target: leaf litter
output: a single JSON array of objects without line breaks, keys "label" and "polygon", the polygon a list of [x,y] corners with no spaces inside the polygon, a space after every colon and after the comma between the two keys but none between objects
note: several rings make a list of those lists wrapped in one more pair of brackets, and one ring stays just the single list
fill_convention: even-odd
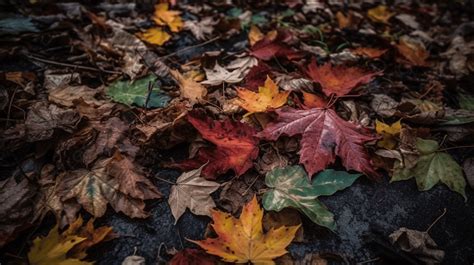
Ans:
[{"label": "leaf litter", "polygon": [[[178,264],[216,264],[221,261],[244,263],[326,264],[332,260],[365,262],[357,253],[324,253],[324,249],[314,249],[299,256],[293,250],[297,242],[319,244],[325,233],[346,233],[348,207],[330,202],[360,187],[374,191],[374,187],[397,190],[398,185],[416,185],[419,191],[407,189],[414,196],[427,196],[442,191],[447,200],[469,204],[471,199],[474,120],[472,87],[473,45],[468,3],[462,0],[453,4],[414,3],[375,4],[370,1],[341,5],[335,2],[293,1],[251,3],[227,2],[160,1],[156,3],[111,3],[90,4],[31,1],[24,5],[13,4],[0,20],[1,91],[0,96],[1,127],[0,230],[0,246],[9,251],[0,260],[19,258],[34,264],[93,264],[96,248],[127,239],[128,235],[112,232],[115,227],[93,225],[120,213],[131,224],[152,218],[157,205],[167,204],[169,217],[177,228],[192,214],[211,224],[207,230],[197,231],[204,240],[193,238],[181,243],[178,250],[159,251],[157,260]],[[447,242],[399,224],[400,229],[385,230],[385,236],[371,241],[386,248],[373,259],[384,262],[390,259],[438,264],[446,259],[459,264],[467,257],[440,250]],[[123,263],[140,264],[146,262],[135,249]],[[177,169],[182,173],[175,181],[155,173]],[[369,199],[365,204],[377,206],[378,202]],[[367,246],[366,253],[377,253]]]}]

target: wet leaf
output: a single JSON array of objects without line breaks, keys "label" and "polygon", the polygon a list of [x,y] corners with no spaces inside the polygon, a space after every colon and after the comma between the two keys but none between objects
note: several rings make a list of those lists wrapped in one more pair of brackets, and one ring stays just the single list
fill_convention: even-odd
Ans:
[{"label": "wet leaf", "polygon": [[172,186],[168,201],[169,204],[176,223],[187,208],[193,213],[197,215],[206,215],[211,216],[210,212],[215,206],[214,200],[209,196],[220,187],[219,183],[206,180],[200,176],[202,169],[205,165],[204,165],[199,168],[182,174],[176,181],[176,185]]},{"label": "wet leaf", "polygon": [[342,160],[343,166],[348,170],[355,170],[363,173],[370,177],[375,177],[379,174],[372,168],[369,157],[363,144],[367,142],[375,139],[368,131],[361,127],[340,118],[334,110],[313,108],[308,110],[298,110],[291,108],[276,110],[278,117],[275,123],[269,124],[258,136],[268,140],[276,140],[279,136],[284,135],[293,136],[302,134],[300,156],[300,163],[304,165],[310,176],[317,172],[326,169],[328,165],[332,164],[338,155]]},{"label": "wet leaf", "polygon": [[[125,104],[129,106],[134,105],[141,107],[154,108],[158,108],[165,107],[170,99],[170,97],[165,94],[155,87],[155,78],[153,75],[149,75],[149,76],[142,78],[131,83],[128,81],[117,81],[108,87],[107,91],[107,95],[112,98],[113,101]],[[154,87],[150,92],[149,87]]]},{"label": "wet leaf", "polygon": [[236,218],[227,213],[216,211],[212,211],[213,222],[212,226],[218,237],[216,238],[210,238],[200,241],[191,241],[206,250],[207,253],[219,256],[226,262],[244,263],[249,262],[260,264],[274,264],[273,259],[283,255],[288,252],[285,249],[292,241],[299,226],[282,227],[268,231],[267,233],[263,233],[262,224],[263,212],[258,203],[255,196],[249,203],[245,205],[239,219]]},{"label": "wet leaf", "polygon": [[393,175],[391,181],[395,181],[406,180],[411,178],[415,178],[419,191],[427,191],[440,182],[446,185],[450,189],[462,195],[467,200],[465,192],[466,183],[461,166],[447,153],[439,151],[439,146],[437,142],[433,140],[428,140],[417,138],[416,146],[421,155],[420,156],[413,167],[402,167],[399,162],[396,162]]},{"label": "wet leaf", "polygon": [[289,166],[284,168],[277,168],[267,174],[265,180],[266,184],[271,189],[263,195],[263,205],[266,210],[280,211],[287,207],[292,207],[299,210],[311,219],[315,223],[335,231],[336,226],[333,215],[317,198],[320,196],[329,196],[340,190],[348,188],[361,174],[352,174],[342,171],[336,171],[329,169],[323,171],[316,176],[312,184],[304,169],[300,166]]},{"label": "wet leaf", "polygon": [[282,106],[286,103],[290,91],[283,92],[279,93],[278,87],[268,75],[263,87],[259,87],[258,93],[248,90],[244,88],[238,88],[237,93],[241,100],[237,102],[241,107],[248,111],[247,115],[257,112],[264,112],[270,109],[274,109],[278,108]]}]

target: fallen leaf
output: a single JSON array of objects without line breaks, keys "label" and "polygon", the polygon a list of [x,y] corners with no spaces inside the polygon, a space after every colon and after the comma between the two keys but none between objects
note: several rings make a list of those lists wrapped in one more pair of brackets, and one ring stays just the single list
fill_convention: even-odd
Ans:
[{"label": "fallen leaf", "polygon": [[75,246],[86,240],[87,238],[74,235],[64,235],[59,233],[57,224],[55,227],[51,229],[46,237],[38,237],[33,240],[33,245],[28,253],[28,260],[31,265],[49,265],[54,264],[67,265],[71,264],[78,265],[91,265],[94,263],[82,261],[76,258],[69,258],[65,255]]},{"label": "fallen leaf", "polygon": [[252,90],[253,91],[258,91],[258,87],[263,83],[265,82],[266,78],[266,76],[269,76],[271,72],[271,68],[266,64],[260,61],[257,65],[252,67],[245,77],[245,82],[244,86],[248,89]]},{"label": "fallen leaf", "polygon": [[427,232],[414,230],[403,227],[388,235],[391,243],[397,246],[402,250],[409,253],[414,255],[419,260],[426,264],[441,264],[445,256],[445,252],[439,249],[438,245],[436,243],[430,236]]},{"label": "fallen leaf", "polygon": [[278,87],[268,75],[263,87],[259,87],[258,93],[242,88],[237,88],[237,94],[240,99],[238,103],[241,107],[248,111],[247,116],[253,113],[260,112],[264,112],[270,109],[276,109],[282,106],[286,103],[290,91],[283,92],[279,93]]},{"label": "fallen leaf", "polygon": [[394,17],[395,13],[389,11],[388,7],[384,5],[380,5],[376,7],[368,10],[367,13],[368,18],[375,22],[387,24],[389,24],[389,20],[393,15]]},{"label": "fallen leaf", "polygon": [[173,77],[178,83],[179,84],[180,94],[182,98],[186,98],[187,99],[193,104],[197,103],[198,102],[203,99],[203,98],[207,93],[207,89],[199,83],[193,80],[192,77],[186,77],[181,74],[178,70],[170,70],[170,73]]},{"label": "fallen leaf", "polygon": [[292,207],[299,210],[311,219],[315,223],[335,231],[336,226],[333,215],[317,198],[320,196],[329,196],[340,190],[348,188],[361,174],[352,174],[342,171],[335,171],[331,169],[327,169],[319,173],[311,183],[310,179],[303,168],[300,166],[288,166],[284,168],[277,168],[266,174],[265,182],[269,189],[263,196],[262,202],[265,209],[269,211],[280,211],[287,207]]},{"label": "fallen leaf", "polygon": [[129,106],[134,105],[141,107],[152,108],[159,108],[164,107],[169,103],[170,97],[164,93],[159,90],[159,88],[155,88],[155,80],[156,78],[152,75],[147,75],[149,76],[134,81],[132,84],[128,81],[117,81],[110,85],[107,89],[107,94],[113,101],[125,104]]},{"label": "fallen leaf", "polygon": [[447,153],[439,151],[439,146],[437,142],[433,140],[428,140],[417,138],[416,145],[417,150],[420,152],[420,156],[413,167],[403,167],[399,162],[395,161],[394,172],[391,181],[395,181],[406,180],[414,177],[416,181],[419,191],[425,191],[431,189],[432,187],[440,182],[445,184],[449,189],[462,195],[467,200],[465,192],[466,182],[464,178],[462,169],[454,159]]},{"label": "fallen leaf", "polygon": [[303,102],[306,108],[323,108],[327,106],[328,102],[322,97],[316,94],[310,93],[303,91]]},{"label": "fallen leaf", "polygon": [[382,74],[382,72],[368,73],[364,72],[359,68],[355,67],[333,66],[328,62],[321,66],[318,66],[316,60],[313,60],[309,65],[306,73],[314,82],[318,82],[320,84],[325,95],[329,96],[334,93],[337,96],[342,96],[350,93],[352,89],[359,85],[368,83],[372,81],[374,77]]},{"label": "fallen leaf", "polygon": [[96,217],[100,217],[104,215],[106,210],[107,204],[110,204],[115,211],[120,211],[133,218],[144,218],[148,216],[144,211],[145,204],[143,200],[160,198],[161,195],[153,184],[147,179],[143,175],[140,169],[136,166],[126,157],[116,154],[113,157],[99,160],[94,164],[90,170],[86,169],[78,169],[71,171],[65,172],[59,185],[59,191],[62,201],[74,199],[83,206],[85,210]]},{"label": "fallen leaf", "polygon": [[315,108],[307,110],[298,110],[291,108],[287,108],[282,110],[275,110],[278,115],[277,121],[267,126],[258,136],[268,140],[275,140],[284,133],[289,136],[302,135],[300,155],[300,163],[304,165],[310,176],[317,172],[326,169],[328,165],[334,162],[337,155],[341,158],[343,166],[348,170],[355,170],[363,173],[370,177],[377,177],[378,173],[371,167],[370,160],[363,144],[369,141],[376,139],[365,129],[353,123],[346,121],[339,117],[335,111],[331,109],[321,109]]},{"label": "fallen leaf", "polygon": [[211,216],[210,211],[212,209],[216,206],[210,195],[220,187],[219,183],[206,180],[200,176],[202,169],[205,165],[204,165],[199,168],[182,174],[176,181],[176,184],[171,187],[168,203],[170,205],[171,211],[175,219],[175,225],[180,217],[185,211],[188,208],[193,213],[197,215],[204,215]]},{"label": "fallen leaf", "polygon": [[417,66],[427,66],[428,64],[426,61],[430,55],[422,43],[411,38],[404,36],[400,38],[399,42],[396,46],[397,49],[402,58],[400,58],[400,61],[410,65]]},{"label": "fallen leaf", "polygon": [[211,85],[213,86],[220,85],[223,83],[238,83],[244,78],[240,69],[237,69],[230,72],[221,66],[217,63],[216,63],[213,69],[204,69],[206,73],[207,80],[206,80],[200,83],[202,84]]},{"label": "fallen leaf", "polygon": [[208,147],[200,148],[197,154],[194,158],[179,163],[176,165],[184,170],[195,169],[209,162],[209,164],[205,165],[202,171],[202,176],[207,179],[215,179],[220,175],[225,173],[231,168],[237,176],[240,176],[253,166],[252,162],[258,155],[258,139],[254,136],[256,132],[252,127],[244,123],[236,122],[227,119],[223,121],[215,121],[206,116],[200,114],[202,113],[193,112],[188,115],[188,121],[199,131],[203,138],[216,145],[213,147]]},{"label": "fallen leaf", "polygon": [[401,128],[401,124],[400,120],[390,125],[384,123],[378,120],[375,121],[376,125],[376,132],[381,135],[382,135],[383,139],[377,142],[377,146],[387,149],[394,149],[394,148],[397,144],[397,140],[396,138],[400,133]]},{"label": "fallen leaf", "polygon": [[212,265],[217,264],[216,259],[213,257],[200,250],[196,249],[186,248],[179,252],[174,255],[169,264],[172,265]]},{"label": "fallen leaf", "polygon": [[463,164],[463,169],[467,178],[468,183],[471,188],[474,188],[474,157],[470,157],[465,160]]},{"label": "fallen leaf", "polygon": [[222,189],[219,194],[219,198],[218,203],[219,207],[233,214],[237,214],[240,210],[241,206],[251,199],[260,190],[265,188],[265,185],[261,177],[254,172],[250,171],[237,178],[230,181],[222,184]]},{"label": "fallen leaf", "polygon": [[276,229],[285,226],[291,226],[300,225],[300,226],[295,235],[293,242],[304,242],[304,230],[302,226],[302,221],[299,212],[295,209],[290,208],[286,208],[278,212],[274,211],[269,211],[264,214],[263,221],[263,227],[266,232],[272,229]]},{"label": "fallen leaf", "polygon": [[285,42],[287,37],[286,34],[278,33],[276,37],[272,34],[268,35],[268,34],[261,40],[255,43],[251,48],[251,55],[262,60],[266,61],[270,60],[275,57],[283,57],[289,60],[300,58],[304,55],[303,54],[290,48]]},{"label": "fallen leaf", "polygon": [[140,34],[139,35],[141,39],[151,44],[155,44],[156,45],[161,46],[168,41],[171,37],[166,31],[164,31],[160,28],[151,28],[149,29],[148,29],[144,32]]},{"label": "fallen leaf", "polygon": [[161,26],[165,26],[165,25],[169,26],[170,30],[173,32],[179,32],[183,26],[183,22],[180,16],[181,12],[172,10],[169,10],[169,6],[168,3],[162,3],[155,5],[155,10],[153,18],[156,24]]},{"label": "fallen leaf", "polygon": [[146,261],[144,257],[135,255],[130,255],[132,256],[128,256],[122,261],[121,265],[146,265]]},{"label": "fallen leaf", "polygon": [[366,47],[357,47],[359,48],[352,49],[351,52],[357,55],[366,57],[374,59],[380,57],[388,51],[388,49],[381,49]]},{"label": "fallen leaf", "polygon": [[192,34],[199,40],[205,40],[207,36],[212,34],[214,30],[214,26],[217,22],[214,21],[212,17],[206,17],[199,21],[200,22],[190,20],[186,20],[184,23],[184,29],[187,30],[191,31]]},{"label": "fallen leaf", "polygon": [[265,36],[260,30],[257,26],[253,25],[250,28],[250,30],[248,36],[249,44],[252,46],[257,42],[263,39]]},{"label": "fallen leaf", "polygon": [[200,241],[190,241],[197,244],[208,252],[207,253],[219,256],[226,262],[245,263],[250,262],[258,264],[274,264],[273,259],[283,255],[288,252],[285,249],[292,241],[299,226],[283,227],[276,229],[272,229],[265,234],[263,233],[262,224],[263,212],[258,203],[255,196],[251,201],[245,205],[239,219],[236,218],[227,213],[212,210],[212,214],[213,222],[212,226],[218,237],[216,238],[210,238]]}]

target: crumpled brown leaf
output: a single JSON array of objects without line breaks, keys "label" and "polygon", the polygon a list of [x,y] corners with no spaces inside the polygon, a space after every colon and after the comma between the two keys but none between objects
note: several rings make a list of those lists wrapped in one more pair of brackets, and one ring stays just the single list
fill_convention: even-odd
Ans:
[{"label": "crumpled brown leaf", "polygon": [[440,264],[443,260],[445,255],[444,251],[439,249],[436,243],[430,236],[427,232],[419,231],[403,227],[389,235],[391,243],[399,247],[404,251],[410,253],[414,255],[420,260],[428,264]]}]

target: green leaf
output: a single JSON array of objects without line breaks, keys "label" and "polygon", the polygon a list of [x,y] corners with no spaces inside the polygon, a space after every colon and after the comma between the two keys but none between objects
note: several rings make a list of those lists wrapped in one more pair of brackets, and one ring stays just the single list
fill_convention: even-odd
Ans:
[{"label": "green leaf", "polygon": [[263,195],[263,207],[267,210],[279,211],[287,207],[292,207],[298,209],[307,216],[314,222],[335,231],[336,226],[334,220],[334,216],[316,197],[323,195],[330,195],[351,185],[361,174],[350,174],[346,172],[335,171],[330,169],[322,172],[317,176],[312,185],[307,174],[302,166],[290,166],[283,168],[277,168],[266,174],[265,183],[271,189]]},{"label": "green leaf", "polygon": [[470,110],[470,111],[474,111],[474,95],[468,93],[464,91],[463,91],[459,94],[458,98],[459,104],[462,110],[463,109]]},{"label": "green leaf", "polygon": [[462,195],[466,200],[467,198],[465,192],[466,182],[463,175],[462,169],[450,155],[446,153],[437,151],[439,147],[438,143],[436,141],[417,138],[417,148],[421,154],[416,164],[413,168],[403,168],[398,161],[395,165],[394,172],[391,181],[395,181],[406,180],[414,177],[416,181],[419,191],[427,191],[440,182],[448,186],[448,188]]},{"label": "green leaf", "polygon": [[154,88],[149,94],[148,89],[150,82],[154,85],[155,79],[154,75],[149,75],[145,77],[131,83],[128,81],[117,81],[107,88],[107,94],[113,101],[125,104],[130,106],[135,105],[140,107],[144,107],[149,95],[148,101],[147,108],[159,108],[164,107],[169,103],[170,97],[159,90]]}]

